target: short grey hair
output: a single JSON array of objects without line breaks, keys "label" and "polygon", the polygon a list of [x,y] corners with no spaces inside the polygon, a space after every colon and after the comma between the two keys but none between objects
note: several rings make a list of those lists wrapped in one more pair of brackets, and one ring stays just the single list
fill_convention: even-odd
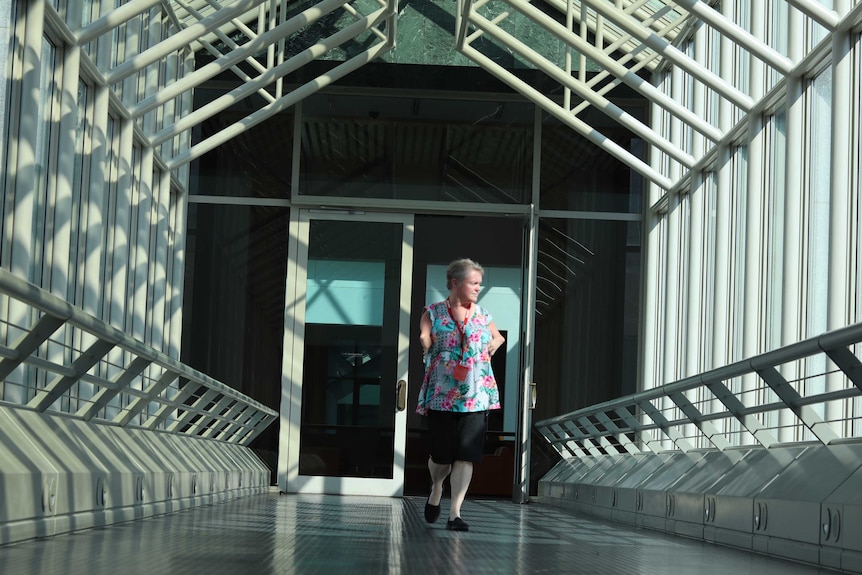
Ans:
[{"label": "short grey hair", "polygon": [[462,281],[473,271],[477,271],[482,274],[484,274],[484,270],[482,266],[473,260],[468,258],[463,258],[452,261],[448,266],[446,272],[446,288],[451,289],[453,280]]}]

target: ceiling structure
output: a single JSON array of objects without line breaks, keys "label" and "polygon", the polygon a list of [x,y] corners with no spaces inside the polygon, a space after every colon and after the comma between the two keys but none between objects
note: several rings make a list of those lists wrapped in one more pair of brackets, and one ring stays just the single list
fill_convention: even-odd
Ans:
[{"label": "ceiling structure", "polygon": [[[457,0],[454,40],[460,53],[667,193],[685,187],[688,172],[709,159],[718,145],[732,137],[733,128],[720,130],[714,117],[711,122],[682,105],[653,82],[657,72],[679,73],[713,96],[730,103],[739,119],[759,106],[765,94],[748,94],[741,80],[737,85],[698,62],[686,42],[701,21],[724,41],[721,50],[745,49],[773,71],[778,83],[794,73],[798,65],[727,16],[715,2],[638,0],[544,0],[532,3],[521,0]],[[182,50],[208,54],[211,60],[155,94],[131,103],[129,113],[139,120],[222,73],[235,73],[239,85],[172,124],[147,133],[141,120],[141,127],[153,148],[172,140],[239,102],[255,102],[247,115],[165,162],[171,170],[184,165],[392,50],[397,42],[398,0],[330,0],[298,2],[279,0],[132,0],[75,31],[76,44],[83,46],[102,35],[119,30],[125,22],[159,6],[173,25],[173,34],[156,45],[100,71],[106,84],[114,85],[149,67],[158,67],[170,55]],[[624,84],[708,142],[697,156],[653,129],[644,118],[635,117],[612,101],[613,90]],[[475,44],[484,36],[560,84],[562,97],[551,97],[484,54]],[[583,111],[592,108],[644,141],[651,151],[670,159],[661,165],[636,156],[588,120]],[[568,52],[560,62],[531,48],[528,29],[509,24],[515,15],[558,39]],[[300,86],[288,86],[283,78],[315,60],[340,49],[344,61]],[[787,4],[802,12],[809,21],[830,30],[843,22],[836,12],[813,0],[787,0]],[[602,71],[587,74],[587,61]],[[324,38],[316,34],[322,29],[333,33]]]}]

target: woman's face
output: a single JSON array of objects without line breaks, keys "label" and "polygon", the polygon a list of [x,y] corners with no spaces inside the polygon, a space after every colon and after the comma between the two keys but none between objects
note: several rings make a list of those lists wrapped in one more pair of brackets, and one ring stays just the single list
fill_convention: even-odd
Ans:
[{"label": "woman's face", "polygon": [[476,270],[472,270],[463,280],[454,280],[453,291],[456,297],[463,303],[477,303],[479,292],[481,292],[483,275]]}]

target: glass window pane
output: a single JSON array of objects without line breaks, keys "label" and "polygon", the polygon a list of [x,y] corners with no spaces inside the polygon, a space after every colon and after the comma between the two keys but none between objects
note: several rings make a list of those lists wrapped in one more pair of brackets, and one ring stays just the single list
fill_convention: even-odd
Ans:
[{"label": "glass window pane", "polygon": [[[571,128],[552,118],[547,118],[542,125],[541,178],[540,206],[544,209],[584,211],[600,211],[640,213],[642,197],[642,180],[624,164]],[[598,124],[603,134],[637,157],[642,155],[642,143],[626,130],[618,127]]]},{"label": "glass window pane", "polygon": [[398,348],[403,228],[400,223],[312,220],[309,229],[308,266],[306,304],[300,445],[300,475],[392,478],[394,471],[395,397],[389,390],[396,379]]},{"label": "glass window pane", "polygon": [[[220,196],[231,196],[287,199],[290,195],[290,190],[293,147],[293,113],[276,115],[220,145],[192,164],[189,189],[193,195]],[[199,134],[194,139],[193,145],[215,135],[244,118],[246,114],[234,112],[225,112],[207,120],[201,125]]]},{"label": "glass window pane", "polygon": [[537,270],[534,379],[537,383],[538,397],[533,419],[539,420],[633,393],[636,389],[639,312],[639,291],[641,268],[640,223],[615,221],[544,219],[540,221]]},{"label": "glass window pane", "polygon": [[[279,409],[281,392],[282,347],[284,322],[284,293],[287,263],[287,236],[289,213],[288,209],[256,206],[213,205],[189,203],[185,282],[184,289],[181,361],[217,379],[273,409]],[[278,438],[278,425],[272,425],[251,444],[274,470]]]},{"label": "glass window pane", "polygon": [[808,186],[810,218],[807,231],[808,237],[807,271],[809,302],[807,308],[807,337],[813,337],[827,330],[827,303],[829,299],[828,285],[824,278],[829,277],[830,196],[832,153],[832,98],[833,76],[831,67],[827,67],[810,84],[808,90],[810,95],[808,155],[810,159],[810,172]]},{"label": "glass window pane", "polygon": [[29,280],[38,285],[42,284],[43,251],[46,247],[45,233],[49,224],[47,220],[50,207],[48,201],[48,172],[52,158],[52,133],[55,106],[57,99],[55,74],[60,57],[57,48],[46,38],[42,39],[42,54],[40,74],[39,107],[39,117],[36,123],[35,144],[35,173],[37,184],[36,205],[32,244],[39,260],[31,269],[32,276]]}]

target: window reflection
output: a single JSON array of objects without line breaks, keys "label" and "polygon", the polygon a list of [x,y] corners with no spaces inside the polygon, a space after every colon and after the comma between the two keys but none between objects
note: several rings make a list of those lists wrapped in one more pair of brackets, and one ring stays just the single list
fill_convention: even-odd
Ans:
[{"label": "window reflection", "polygon": [[[276,115],[229,140],[203,156],[193,165],[190,188],[193,194],[216,196],[231,196],[287,199],[290,194],[291,171],[293,148],[293,114],[287,113]],[[202,124],[199,136],[195,138],[194,145],[243,119],[247,114],[236,112],[226,112],[209,119]]]},{"label": "window reflection", "polygon": [[[212,205],[190,203],[188,209],[186,267],[184,291],[181,361],[223,382],[274,409],[279,409],[284,318],[284,289],[287,270],[287,234],[289,215],[288,209],[258,206]],[[278,425],[272,425],[251,444],[273,470],[277,447]]]},{"label": "window reflection", "polygon": [[326,94],[309,98],[303,105],[300,194],[305,195],[516,204],[527,202],[532,169],[532,106],[521,102],[432,100],[404,97],[377,97]]},{"label": "window reflection", "polygon": [[[556,119],[547,119],[542,125],[541,180],[541,205],[543,209],[640,213],[641,205],[641,181],[620,161],[569,127],[561,124]],[[636,156],[641,156],[642,143],[625,130],[608,126],[602,128],[602,133]]]},{"label": "window reflection", "polygon": [[635,392],[636,378],[640,269],[640,223],[617,221],[544,219],[540,221],[537,269],[537,291],[534,378],[540,389],[533,419],[539,420]]}]

